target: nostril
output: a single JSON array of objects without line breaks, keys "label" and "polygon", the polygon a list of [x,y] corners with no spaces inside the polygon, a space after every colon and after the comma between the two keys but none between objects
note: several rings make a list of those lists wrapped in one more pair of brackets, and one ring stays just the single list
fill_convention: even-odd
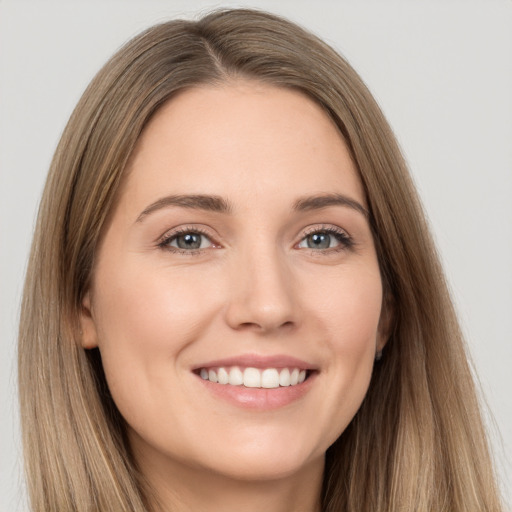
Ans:
[{"label": "nostril", "polygon": [[245,269],[240,279],[235,281],[232,290],[232,294],[225,306],[225,318],[229,326],[236,330],[242,329],[263,332],[284,328],[289,329],[296,325],[299,320],[300,314],[297,294],[295,294],[290,280],[284,279],[281,273],[273,272],[270,266],[276,264],[276,260],[273,260],[266,269]]},{"label": "nostril", "polygon": [[252,331],[262,333],[272,332],[283,329],[288,331],[294,328],[296,324],[292,321],[286,321],[282,323],[263,322],[263,321],[259,323],[255,322],[245,322],[241,323],[237,326],[233,326],[235,330],[246,331]]}]

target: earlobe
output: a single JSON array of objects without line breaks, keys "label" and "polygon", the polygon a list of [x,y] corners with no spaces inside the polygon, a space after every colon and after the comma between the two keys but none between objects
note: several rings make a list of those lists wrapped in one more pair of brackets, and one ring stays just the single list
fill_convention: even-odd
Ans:
[{"label": "earlobe", "polygon": [[378,327],[376,350],[377,354],[380,354],[379,360],[382,356],[382,351],[390,338],[393,330],[395,315],[394,301],[392,297],[386,297],[384,300]]},{"label": "earlobe", "polygon": [[80,343],[83,349],[90,349],[97,348],[98,344],[98,340],[96,327],[92,311],[90,295],[90,292],[87,292],[82,301],[79,317],[80,329]]}]

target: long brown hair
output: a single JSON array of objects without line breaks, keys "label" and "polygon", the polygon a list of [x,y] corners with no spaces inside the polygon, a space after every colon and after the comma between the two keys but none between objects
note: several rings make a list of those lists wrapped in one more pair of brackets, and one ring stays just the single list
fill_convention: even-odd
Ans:
[{"label": "long brown hair", "polygon": [[322,509],[327,512],[396,511],[476,512],[501,510],[490,457],[464,345],[444,279],[419,201],[394,137],[376,102],[352,67],[324,42],[288,21],[263,12],[237,9],[217,11],[197,21],[174,20],[148,29],[124,46],[103,68],[88,87],[72,115],[55,154],[40,207],[23,298],[19,340],[19,384],[27,482],[33,510],[39,512],[53,510],[117,512],[121,510],[143,511],[149,509],[151,491],[138,471],[126,440],[124,422],[109,395],[97,350],[82,350],[77,315],[93,269],[95,252],[121,182],[126,163],[142,130],[156,110],[180,90],[202,84],[222,83],[239,77],[299,90],[318,103],[335,122],[351,150],[366,193],[387,302],[394,311],[394,328],[381,362],[376,365],[367,396],[351,424],[327,452]]}]

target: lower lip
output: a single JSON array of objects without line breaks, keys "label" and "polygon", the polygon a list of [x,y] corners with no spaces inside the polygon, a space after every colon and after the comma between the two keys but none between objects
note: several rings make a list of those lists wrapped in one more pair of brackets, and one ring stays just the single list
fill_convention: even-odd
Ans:
[{"label": "lower lip", "polygon": [[214,383],[197,376],[204,387],[212,394],[221,399],[238,407],[255,410],[272,410],[284,407],[303,398],[311,388],[317,376],[317,372],[314,372],[303,382],[297,385],[274,388],[253,388]]}]

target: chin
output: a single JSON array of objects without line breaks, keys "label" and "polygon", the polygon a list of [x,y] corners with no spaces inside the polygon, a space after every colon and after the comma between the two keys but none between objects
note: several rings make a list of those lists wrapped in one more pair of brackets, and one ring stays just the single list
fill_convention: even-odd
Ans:
[{"label": "chin", "polygon": [[324,453],[314,458],[304,460],[296,457],[288,457],[277,455],[260,455],[251,457],[243,457],[224,460],[222,464],[209,468],[214,472],[234,480],[247,481],[276,481],[292,477],[312,467],[323,466],[324,462]]},{"label": "chin", "polygon": [[300,473],[312,466],[317,467],[324,464],[325,450],[317,447],[312,443],[289,436],[285,436],[281,435],[253,438],[252,442],[232,442],[221,447],[219,442],[218,448],[214,451],[209,450],[209,455],[207,459],[202,461],[211,471],[237,480],[250,481],[264,481],[284,479]]}]

